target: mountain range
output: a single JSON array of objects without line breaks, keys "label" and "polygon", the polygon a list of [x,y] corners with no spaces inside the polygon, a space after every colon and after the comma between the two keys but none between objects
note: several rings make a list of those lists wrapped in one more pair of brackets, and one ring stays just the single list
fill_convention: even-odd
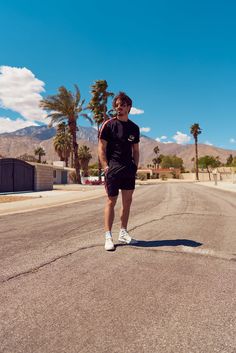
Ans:
[{"label": "mountain range", "polygon": [[[10,157],[15,158],[26,153],[34,156],[34,149],[39,146],[41,146],[45,149],[46,155],[43,159],[49,162],[59,160],[58,156],[54,150],[53,143],[53,138],[56,133],[56,129],[53,127],[50,128],[45,125],[43,126],[31,126],[9,133],[4,133],[0,134],[0,154],[4,157]],[[167,144],[155,141],[155,140],[141,134],[140,143],[140,166],[145,166],[150,163],[155,156],[153,151],[154,147],[158,145],[160,150],[160,153],[164,155],[176,155],[183,159],[185,168],[188,169],[193,169],[193,163],[191,160],[195,155],[195,149],[194,144],[181,145],[174,143],[169,143]],[[92,127],[85,127],[79,126],[77,133],[77,137],[79,145],[86,144],[91,150],[93,157],[92,162],[97,161],[97,130]],[[236,157],[236,150],[227,150],[213,146],[202,144],[198,144],[199,157],[206,155],[219,156],[221,162],[225,163],[230,154]]]}]

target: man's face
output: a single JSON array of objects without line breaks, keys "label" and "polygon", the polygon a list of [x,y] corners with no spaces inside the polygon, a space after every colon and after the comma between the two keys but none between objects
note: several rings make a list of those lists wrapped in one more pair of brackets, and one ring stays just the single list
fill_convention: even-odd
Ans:
[{"label": "man's face", "polygon": [[123,103],[121,99],[118,99],[116,100],[115,109],[117,113],[117,116],[120,117],[128,116],[130,110],[130,106],[128,106],[124,101]]}]

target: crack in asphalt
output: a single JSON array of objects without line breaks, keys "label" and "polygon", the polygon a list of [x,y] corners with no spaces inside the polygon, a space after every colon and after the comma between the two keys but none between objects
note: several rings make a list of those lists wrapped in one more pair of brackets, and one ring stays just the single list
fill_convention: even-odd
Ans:
[{"label": "crack in asphalt", "polygon": [[165,215],[159,218],[155,218],[153,219],[136,226],[132,228],[130,228],[130,231],[132,231],[136,229],[146,225],[152,223],[163,220],[164,219],[169,217],[185,215],[192,215],[205,216],[203,217],[209,216],[226,217],[232,218],[233,217],[221,214],[209,214],[203,213],[187,212],[183,213],[183,212],[181,213],[176,213]]},{"label": "crack in asphalt", "polygon": [[[234,257],[234,254],[229,254],[208,249],[200,249],[202,250],[194,249],[194,250],[190,247],[184,247],[183,245],[181,250],[160,250],[148,249],[144,247],[135,247],[134,245],[130,245],[130,248],[137,249],[135,250],[155,251],[155,252],[159,251],[167,253],[186,253],[196,255],[202,255],[209,256],[225,260],[236,261],[236,257]],[[74,254],[82,250],[85,250],[93,248],[100,247],[102,244],[93,244],[95,245],[85,246],[75,250],[52,259],[36,267],[31,269],[11,276],[1,281],[0,283],[10,282],[9,281],[28,274],[32,274],[36,272],[42,268],[47,266],[61,259],[65,258]],[[197,215],[206,217],[207,216],[218,216],[230,217],[224,215],[214,214],[210,214],[190,212],[186,212],[184,213],[175,213],[161,216],[163,217],[153,219],[138,225],[132,228],[130,228],[130,232],[149,224],[160,221],[166,218],[175,216],[188,215]],[[76,227],[63,234],[66,235],[80,228],[81,227]],[[97,229],[87,233],[93,233],[98,231]],[[114,226],[120,223],[119,222],[115,222]]]},{"label": "crack in asphalt", "polygon": [[55,262],[61,259],[65,258],[74,254],[79,251],[97,247],[101,246],[100,244],[97,244],[89,246],[85,247],[82,247],[66,254],[64,254],[55,258],[51,259],[51,260],[44,263],[29,270],[21,272],[17,274],[11,276],[1,281],[0,283],[4,283],[9,281],[13,279],[15,279],[24,275],[31,274],[36,272],[42,268]]}]

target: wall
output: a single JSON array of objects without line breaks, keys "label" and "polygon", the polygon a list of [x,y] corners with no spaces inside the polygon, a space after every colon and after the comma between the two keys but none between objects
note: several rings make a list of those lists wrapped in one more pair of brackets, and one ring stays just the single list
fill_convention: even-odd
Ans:
[{"label": "wall", "polygon": [[49,165],[36,163],[29,163],[35,166],[35,167],[34,185],[35,191],[39,191],[52,190],[53,188],[53,167]]},{"label": "wall", "polygon": [[[180,179],[188,180],[191,181],[195,181],[196,179],[196,174],[194,173],[181,173],[180,175]],[[209,181],[209,174],[206,172],[201,172],[197,173],[199,174],[199,181]],[[213,182],[213,176],[211,173],[211,179]]]},{"label": "wall", "polygon": [[[236,181],[236,174],[229,171],[223,171],[217,173],[217,180],[220,181],[233,182],[233,179],[235,183]],[[181,173],[180,178],[180,179],[192,181],[196,180],[196,177],[195,173]],[[209,181],[209,174],[206,172],[199,172],[199,181]],[[211,181],[214,181],[214,178],[212,173],[210,173]]]},{"label": "wall", "polygon": [[[61,176],[63,168],[62,170],[60,169],[55,169],[55,166],[53,169],[53,180],[54,184],[61,184],[62,176]],[[54,174],[56,174],[56,177],[54,177]]]}]

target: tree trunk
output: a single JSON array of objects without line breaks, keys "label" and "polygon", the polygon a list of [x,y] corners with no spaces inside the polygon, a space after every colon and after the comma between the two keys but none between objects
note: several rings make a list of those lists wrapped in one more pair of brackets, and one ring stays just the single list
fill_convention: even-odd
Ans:
[{"label": "tree trunk", "polygon": [[74,165],[76,173],[76,180],[78,184],[81,184],[80,167],[80,165],[78,155],[78,146],[76,138],[76,121],[74,118],[73,120],[70,124],[69,122],[69,127],[71,132],[72,138],[73,149],[74,159]]},{"label": "tree trunk", "polygon": [[[98,158],[98,174],[99,182],[101,182],[101,179],[102,167],[99,157]],[[99,140],[99,135],[100,131],[99,128],[99,124],[97,124],[98,134],[98,142]]]},{"label": "tree trunk", "polygon": [[73,156],[73,152],[71,149],[70,156],[70,167],[73,168],[74,166]]},{"label": "tree trunk", "polygon": [[209,180],[211,181],[210,171],[208,167],[207,166],[207,171],[209,175]]},{"label": "tree trunk", "polygon": [[198,143],[197,145],[198,141],[197,137],[195,137],[195,148],[196,162],[196,180],[199,180],[199,177],[198,168],[199,170],[198,165]]},{"label": "tree trunk", "polygon": [[81,168],[83,171],[83,175],[84,177],[88,177],[89,176],[88,173],[88,168],[89,160],[87,159],[81,159],[80,162]]}]

